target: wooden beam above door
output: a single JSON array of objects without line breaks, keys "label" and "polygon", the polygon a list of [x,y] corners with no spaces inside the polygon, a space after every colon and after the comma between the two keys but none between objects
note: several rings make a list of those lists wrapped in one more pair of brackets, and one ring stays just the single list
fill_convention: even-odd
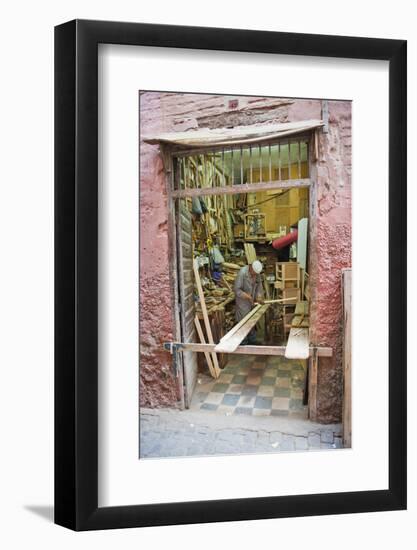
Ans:
[{"label": "wooden beam above door", "polygon": [[272,181],[260,183],[214,187],[198,188],[191,188],[171,191],[171,197],[174,199],[201,196],[206,196],[230,194],[254,193],[262,191],[309,187],[311,183],[310,177],[303,179],[296,179]]}]

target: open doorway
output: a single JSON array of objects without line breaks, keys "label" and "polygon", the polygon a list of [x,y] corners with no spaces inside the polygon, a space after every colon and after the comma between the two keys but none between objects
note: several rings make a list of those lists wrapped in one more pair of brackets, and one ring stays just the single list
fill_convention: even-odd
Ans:
[{"label": "open doorway", "polygon": [[[209,152],[187,153],[174,158],[174,176],[177,190],[185,192],[176,200],[177,272],[181,334],[181,342],[207,344],[216,343],[220,351],[201,353],[186,350],[181,354],[184,386],[184,401],[187,407],[196,410],[215,411],[223,415],[281,416],[307,419],[307,373],[309,310],[308,254],[309,204],[309,138],[304,136],[297,136],[283,142],[218,149]],[[240,281],[249,275],[255,261],[262,270],[254,275],[258,286],[247,314],[238,298]],[[304,338],[302,351],[289,358],[284,355],[292,335],[297,347],[301,334]],[[234,352],[247,344],[255,345],[259,353],[243,354]]]},{"label": "open doorway", "polygon": [[[345,434],[342,446],[349,446],[350,423],[350,381],[349,293],[345,271],[351,268],[351,103],[344,101],[218,95],[141,91],[139,95],[140,123],[140,220],[141,242],[140,286],[140,457],[216,455],[342,447],[341,428],[342,408]],[[238,315],[235,283],[242,271],[251,267],[260,279],[263,296],[251,294],[249,312]]]}]

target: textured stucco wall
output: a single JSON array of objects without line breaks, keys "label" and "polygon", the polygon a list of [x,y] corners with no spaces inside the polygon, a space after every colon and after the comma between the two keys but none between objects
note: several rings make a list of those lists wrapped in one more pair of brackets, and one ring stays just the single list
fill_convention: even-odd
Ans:
[{"label": "textured stucco wall", "polygon": [[[350,103],[329,102],[329,133],[320,135],[319,159],[311,174],[318,180],[311,195],[314,215],[311,228],[310,270],[313,297],[312,320],[312,342],[333,346],[336,352],[332,360],[320,361],[318,397],[318,418],[326,423],[341,418],[341,319],[340,268],[350,266],[351,215],[350,210],[350,150],[351,144]],[[140,142],[140,250],[141,254],[140,279],[140,403],[149,406],[179,406],[179,382],[172,374],[170,355],[161,348],[163,342],[174,338],[173,295],[169,272],[169,245],[166,182],[158,147]],[[318,100],[298,100],[274,98],[219,96],[192,94],[169,94],[154,92],[140,93],[140,130],[142,138],[163,131],[181,131],[206,127],[212,128],[321,118],[322,103]],[[229,103],[237,99],[238,106]]]},{"label": "textured stucco wall", "polygon": [[[141,142],[140,147],[140,404],[144,406],[175,406],[179,400],[179,391],[178,382],[173,375],[170,355],[162,349],[163,342],[173,340],[174,332],[172,314],[172,295],[169,274],[168,258],[169,248],[168,236],[166,184],[162,161],[157,148]],[[150,94],[140,100],[140,126],[141,136],[145,132],[159,132],[165,130],[166,126],[161,110],[161,102],[158,94]]]},{"label": "textured stucco wall", "polygon": [[334,355],[331,359],[321,358],[319,363],[318,378],[317,407],[318,420],[325,422],[340,420],[342,409],[342,319],[341,268],[351,267],[351,102],[329,102],[329,133],[319,133],[319,159],[314,168],[315,184],[311,194],[313,211],[311,222],[310,271],[312,292],[311,309],[311,339],[313,343],[333,347]]}]

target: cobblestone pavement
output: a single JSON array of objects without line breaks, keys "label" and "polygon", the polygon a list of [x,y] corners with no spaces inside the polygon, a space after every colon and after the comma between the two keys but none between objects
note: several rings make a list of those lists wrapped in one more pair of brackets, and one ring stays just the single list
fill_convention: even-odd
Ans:
[{"label": "cobblestone pavement", "polygon": [[148,409],[142,408],[140,412],[140,458],[220,455],[318,450],[323,449],[342,449],[341,424],[323,425],[304,420],[265,417],[226,417],[213,413],[196,412],[188,410],[183,411],[168,409]]}]

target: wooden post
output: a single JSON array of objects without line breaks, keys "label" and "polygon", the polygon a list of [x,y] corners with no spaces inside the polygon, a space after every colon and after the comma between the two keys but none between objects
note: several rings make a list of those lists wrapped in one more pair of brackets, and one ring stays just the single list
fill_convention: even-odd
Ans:
[{"label": "wooden post", "polygon": [[[163,153],[162,157],[167,164],[169,168],[166,175],[166,186],[168,205],[167,211],[168,213],[168,225],[169,255],[170,276],[171,302],[172,319],[174,327],[174,333],[177,339],[181,337],[181,329],[180,316],[177,305],[179,300],[177,260],[177,232],[175,211],[176,207],[175,202],[172,197],[172,192],[175,186],[174,180],[175,176],[173,165],[173,158],[169,153],[169,149],[162,145],[161,150]],[[181,355],[180,359],[181,363],[180,368],[177,369],[178,385],[180,396],[180,408],[185,409],[184,381],[183,362],[183,358]]]},{"label": "wooden post", "polygon": [[317,417],[317,393],[318,371],[318,361],[317,348],[314,348],[312,357],[310,358],[309,363],[310,368],[309,373],[309,419],[312,421],[316,421]]},{"label": "wooden post", "polygon": [[[210,344],[214,344],[210,323],[207,311],[206,306],[203,289],[201,283],[199,272],[198,262],[194,258],[193,265],[195,280],[196,285],[200,301],[207,337]],[[216,379],[220,373],[220,369],[217,356],[215,352],[213,352],[212,357]]]},{"label": "wooden post", "polygon": [[[201,343],[205,344],[206,343],[203,331],[202,330],[201,324],[199,319],[197,315],[196,315],[194,320],[198,335]],[[215,369],[211,358],[209,353],[204,351],[204,355],[208,365],[210,373],[211,374],[213,378],[217,378]]]},{"label": "wooden post", "polygon": [[344,385],[343,396],[343,447],[351,448],[351,269],[343,269],[342,274],[343,311],[343,381]]},{"label": "wooden post", "polygon": [[329,109],[328,100],[323,100],[321,101],[322,119],[324,124],[323,129],[323,133],[328,133],[329,129]]}]

